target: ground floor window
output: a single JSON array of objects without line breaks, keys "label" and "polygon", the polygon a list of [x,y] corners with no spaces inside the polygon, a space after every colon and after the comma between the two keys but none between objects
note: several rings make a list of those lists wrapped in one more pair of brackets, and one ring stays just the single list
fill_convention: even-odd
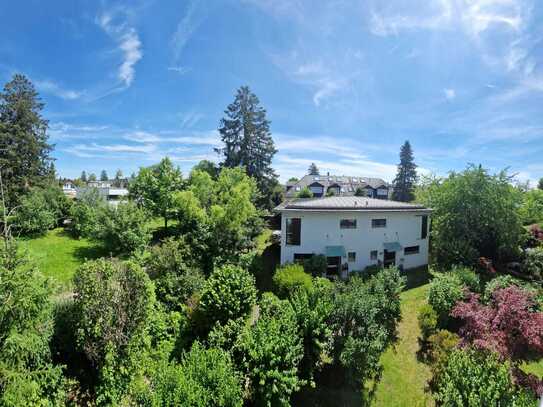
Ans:
[{"label": "ground floor window", "polygon": [[299,263],[303,263],[304,260],[309,259],[315,255],[312,253],[295,253],[294,256],[294,262]]},{"label": "ground floor window", "polygon": [[355,262],[356,260],[356,252],[348,252],[348,262]]},{"label": "ground floor window", "polygon": [[377,260],[378,258],[378,251],[376,250],[372,250],[370,253],[370,260]]},{"label": "ground floor window", "polygon": [[418,254],[420,250],[418,245],[416,246],[405,247],[404,252],[405,256],[406,255]]}]

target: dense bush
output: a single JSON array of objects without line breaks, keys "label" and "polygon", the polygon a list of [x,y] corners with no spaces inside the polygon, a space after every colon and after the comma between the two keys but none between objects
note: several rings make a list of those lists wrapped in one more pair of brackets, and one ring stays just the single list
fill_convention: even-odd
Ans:
[{"label": "dense bush", "polygon": [[469,268],[460,266],[454,266],[450,272],[454,275],[457,276],[463,285],[473,292],[480,292],[481,288],[479,275],[475,273],[475,271]]},{"label": "dense bush", "polygon": [[18,233],[25,235],[42,235],[55,226],[57,220],[55,212],[50,206],[42,190],[40,189],[34,189],[28,194],[22,197],[20,204],[15,213],[14,225]]},{"label": "dense bush", "polygon": [[327,267],[327,263],[326,256],[320,254],[316,254],[307,259],[303,260],[303,266],[305,271],[313,276],[318,277],[322,277],[326,273]]},{"label": "dense bush", "polygon": [[303,346],[298,331],[298,327],[295,314],[290,304],[284,300],[273,299],[268,296],[260,305],[260,317],[251,329],[244,331],[241,340],[241,348],[244,355],[243,369],[249,383],[250,397],[256,406],[290,406],[290,395],[299,388],[302,383],[298,376],[298,367],[303,355]]},{"label": "dense bush", "polygon": [[216,323],[223,324],[232,319],[235,319],[249,315],[256,301],[256,291],[254,277],[245,270],[235,266],[227,265],[214,271],[205,283],[202,290],[198,308],[199,312],[202,316],[204,324],[210,329]]},{"label": "dense bush", "polygon": [[61,188],[55,185],[54,185],[43,188],[41,191],[46,201],[48,206],[53,213],[55,217],[56,226],[62,226],[64,221],[69,217],[72,204],[72,200],[65,195]]},{"label": "dense bush", "polygon": [[369,379],[379,379],[382,368],[380,364],[380,356],[395,339],[397,334],[396,328],[401,316],[399,295],[403,287],[403,280],[396,268],[387,268],[366,282],[357,277],[350,279],[348,283],[340,285],[334,299],[333,310],[334,346],[335,360],[341,364],[346,370],[350,380],[359,383],[364,383]]},{"label": "dense bush", "polygon": [[313,193],[312,192],[308,187],[305,187],[296,193],[296,198],[311,198],[313,197]]},{"label": "dense bush", "polygon": [[488,302],[492,299],[492,295],[497,289],[501,289],[506,288],[512,286],[522,287],[523,283],[522,281],[515,278],[509,275],[499,275],[486,283],[484,290],[483,297],[484,302]]},{"label": "dense bush", "polygon": [[427,359],[431,365],[431,369],[434,377],[438,376],[446,364],[447,359],[451,352],[459,346],[460,340],[459,336],[447,330],[440,330],[429,336],[427,340],[427,351],[426,349]]},{"label": "dense bush", "polygon": [[523,270],[524,274],[528,276],[532,279],[538,281],[543,281],[543,247],[538,247],[536,248],[526,249],[525,253],[525,257],[523,265]]},{"label": "dense bush", "polygon": [[169,310],[180,310],[183,304],[196,292],[201,290],[204,284],[205,279],[193,254],[190,245],[187,244],[183,237],[178,238],[168,238],[159,245],[153,247],[146,262],[146,270],[150,277],[154,282],[157,299],[163,303]]},{"label": "dense bush", "polygon": [[78,195],[78,198],[72,206],[70,210],[70,215],[71,221],[70,228],[73,235],[77,237],[96,237],[99,232],[101,224],[101,220],[107,204],[104,198],[99,193],[97,189],[93,188],[89,188]]},{"label": "dense bush", "polygon": [[427,339],[437,331],[438,316],[434,309],[429,304],[425,304],[420,308],[418,315],[418,323],[420,328],[423,341],[427,341]]},{"label": "dense bush", "polygon": [[536,223],[543,222],[543,190],[538,189],[534,189],[524,193],[522,205],[520,209],[520,213],[524,224],[528,225]]},{"label": "dense bush", "polygon": [[436,400],[442,405],[456,407],[503,406],[522,406],[537,405],[535,400],[517,390],[511,380],[508,363],[500,362],[496,355],[468,349],[466,350],[455,350],[450,354],[444,367],[434,379]]},{"label": "dense bush", "polygon": [[147,332],[154,304],[154,295],[153,286],[146,273],[137,265],[131,262],[123,263],[101,259],[85,263],[77,271],[74,279],[75,303],[75,312],[77,316],[77,341],[79,349],[83,351],[96,370],[99,381],[97,392],[97,401],[102,404],[115,403],[119,401],[139,368],[138,359],[142,356],[148,336]]},{"label": "dense bush", "polygon": [[457,302],[464,298],[464,285],[457,275],[451,273],[437,274],[430,284],[428,298],[428,302],[432,308],[436,311],[441,326],[444,326],[447,322],[451,311]]},{"label": "dense bush", "polygon": [[302,289],[307,291],[312,289],[313,284],[311,275],[305,272],[303,266],[298,264],[287,264],[277,269],[273,278],[273,282],[277,293],[281,298],[285,298],[292,294],[294,291]]},{"label": "dense bush", "polygon": [[145,211],[134,204],[135,203],[128,202],[126,203],[121,203],[116,207],[107,207],[102,218],[99,228],[99,233],[97,237],[101,240],[105,248],[112,253],[130,253],[143,250],[147,245],[151,238],[151,233],[148,224],[148,217]]}]

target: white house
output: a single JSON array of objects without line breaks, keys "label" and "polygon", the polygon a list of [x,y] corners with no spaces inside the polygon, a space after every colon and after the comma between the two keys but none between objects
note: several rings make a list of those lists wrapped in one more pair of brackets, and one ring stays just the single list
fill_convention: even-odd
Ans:
[{"label": "white house", "polygon": [[129,193],[128,189],[123,188],[107,187],[85,187],[77,189],[76,199],[78,198],[87,191],[92,188],[95,188],[98,192],[109,204],[113,206],[118,206],[119,202],[128,197]]},{"label": "white house", "polygon": [[340,273],[346,271],[362,270],[367,266],[379,264],[400,266],[408,269],[428,264],[428,230],[430,209],[417,205],[399,202],[354,196],[340,196],[312,199],[297,199],[286,202],[276,208],[281,214],[281,264],[302,260],[316,254],[324,254],[327,258],[329,273]]}]

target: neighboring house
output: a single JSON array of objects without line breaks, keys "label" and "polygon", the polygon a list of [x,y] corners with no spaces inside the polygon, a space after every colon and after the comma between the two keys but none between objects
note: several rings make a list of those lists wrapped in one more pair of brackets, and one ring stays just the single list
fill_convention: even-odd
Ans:
[{"label": "neighboring house", "polygon": [[362,188],[365,192],[366,196],[379,199],[388,199],[391,189],[390,184],[379,178],[374,178],[350,176],[335,176],[327,174],[328,175],[306,175],[298,181],[294,182],[287,182],[286,187],[286,197],[291,198],[295,197],[297,193],[306,187],[313,193],[314,197],[322,197],[331,194],[335,196],[353,196],[358,188]]},{"label": "neighboring house", "polygon": [[105,187],[85,187],[83,188],[77,188],[76,198],[86,191],[90,188],[96,188],[101,196],[103,196],[106,201],[110,204],[116,206],[123,198],[127,197],[129,193],[128,189],[123,188]]},{"label": "neighboring house", "polygon": [[63,192],[67,197],[71,198],[75,198],[77,194],[76,186],[73,182],[69,180],[65,180],[62,187]]},{"label": "neighboring house", "polygon": [[316,199],[296,199],[283,203],[275,209],[281,213],[281,264],[303,260],[316,254],[322,254],[327,257],[328,273],[345,276],[345,271],[362,270],[368,266],[382,264],[386,266],[393,265],[408,269],[428,264],[428,230],[430,209],[417,205],[393,201],[351,196],[339,196]]}]

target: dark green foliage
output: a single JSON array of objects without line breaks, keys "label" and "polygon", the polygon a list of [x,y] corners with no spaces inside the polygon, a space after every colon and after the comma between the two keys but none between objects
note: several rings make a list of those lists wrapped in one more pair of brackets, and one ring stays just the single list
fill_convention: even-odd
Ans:
[{"label": "dark green foliage", "polygon": [[303,356],[303,348],[294,311],[288,301],[280,300],[271,296],[265,296],[260,304],[260,317],[253,327],[243,333],[240,346],[244,356],[243,370],[249,383],[250,397],[256,406],[290,406],[290,397],[293,392],[299,389],[301,382],[298,376],[298,366]]},{"label": "dark green foliage", "polygon": [[50,155],[52,147],[48,142],[47,130],[49,122],[40,115],[44,106],[32,83],[23,75],[15,74],[10,82],[5,85],[3,90],[0,94],[0,165],[5,192],[6,206],[9,210],[18,205],[21,197],[32,187],[40,186],[49,181],[52,159]]},{"label": "dark green foliage", "polygon": [[303,266],[299,264],[287,264],[278,268],[275,273],[273,278],[273,282],[277,293],[280,298],[285,298],[291,295],[294,291],[302,289],[308,291],[313,288],[313,283],[311,275],[305,272]]},{"label": "dark green foliage", "polygon": [[543,281],[543,247],[538,247],[536,248],[526,249],[525,254],[525,258],[523,264],[523,271],[526,276],[529,276],[530,279],[537,281]]},{"label": "dark green foliage", "polygon": [[[460,339],[458,335],[446,330],[440,330],[426,338],[427,340],[426,346],[427,360],[430,364],[433,377],[438,377],[446,365],[448,357],[452,351],[459,347]],[[432,381],[430,385],[435,385]]]},{"label": "dark green foliage", "polygon": [[93,237],[100,239],[107,250],[112,253],[132,253],[138,251],[142,251],[147,245],[151,239],[151,233],[148,224],[148,216],[145,210],[137,206],[131,202],[121,203],[115,207],[107,206],[101,217],[98,236]]},{"label": "dark green foliage", "polygon": [[229,105],[225,111],[225,117],[221,120],[219,131],[224,147],[215,150],[225,158],[221,165],[230,168],[243,167],[248,175],[255,178],[261,196],[258,203],[260,207],[271,209],[273,204],[270,199],[271,192],[277,184],[277,176],[271,166],[273,156],[276,152],[269,126],[270,122],[266,117],[266,110],[262,107],[256,95],[252,93],[247,86],[242,86],[237,92],[234,102]]},{"label": "dark green foliage", "polygon": [[450,313],[455,304],[464,298],[464,285],[458,276],[452,273],[437,274],[430,284],[428,298],[428,302],[438,315],[440,326],[444,326],[448,322]]},{"label": "dark green foliage", "polygon": [[496,406],[516,406],[521,398],[523,405],[535,405],[535,400],[530,404],[526,404],[526,395],[518,392],[511,380],[508,363],[501,362],[496,355],[468,349],[464,350],[453,350],[448,358],[445,366],[434,379],[435,385],[435,398],[441,405],[463,407]]},{"label": "dark green foliage", "polygon": [[315,277],[319,277],[323,276],[326,272],[327,268],[327,263],[326,256],[319,254],[311,256],[312,257],[304,260],[303,265],[305,271]]},{"label": "dark green foliage", "polygon": [[318,168],[315,163],[311,163],[311,164],[308,169],[308,174],[311,175],[320,175],[319,169]]},{"label": "dark green foliage", "polygon": [[254,277],[245,270],[235,266],[227,265],[213,271],[211,275],[205,283],[201,293],[198,309],[202,316],[207,327],[211,328],[215,323],[224,324],[229,320],[247,316],[251,311],[256,301],[256,290]]},{"label": "dark green foliage", "polygon": [[199,171],[206,172],[212,179],[216,179],[219,175],[220,169],[216,164],[211,161],[207,160],[202,160],[192,168],[192,171]]},{"label": "dark green foliage", "polygon": [[488,282],[485,286],[483,298],[485,302],[490,301],[492,297],[492,293],[496,290],[506,288],[512,286],[516,286],[521,287],[523,286],[523,282],[509,275],[499,275],[494,278]]},{"label": "dark green foliage", "polygon": [[149,338],[147,332],[155,300],[153,286],[145,272],[137,264],[130,262],[122,263],[100,259],[86,263],[77,270],[74,280],[75,302],[75,312],[77,316],[77,339],[78,347],[86,356],[94,368],[100,384],[96,390],[98,404],[111,404],[119,401],[139,368],[139,362]]},{"label": "dark green foliage", "polygon": [[539,190],[543,190],[543,176],[541,179],[540,177],[538,184],[538,188]]},{"label": "dark green foliage", "polygon": [[430,336],[436,333],[437,329],[438,320],[438,316],[435,310],[429,304],[425,304],[419,311],[418,316],[418,321],[423,341],[427,341]]},{"label": "dark green foliage", "polygon": [[20,204],[17,208],[14,220],[14,225],[18,233],[29,236],[30,235],[44,235],[47,231],[55,226],[56,222],[55,214],[50,207],[41,190],[33,190],[33,191],[24,196],[20,200]]},{"label": "dark green foliage", "polygon": [[313,197],[313,193],[312,192],[308,187],[304,187],[296,194],[296,198],[311,198]]},{"label": "dark green foliage", "polygon": [[432,209],[431,246],[433,260],[440,265],[447,266],[455,264],[475,265],[479,257],[485,257],[498,261],[505,261],[518,255],[518,250],[523,234],[518,209],[521,204],[521,192],[510,184],[510,179],[505,172],[490,176],[481,166],[470,166],[461,173],[451,173],[445,180],[430,180],[418,189],[417,200]]},{"label": "dark green foliage", "polygon": [[380,356],[395,339],[397,334],[396,329],[401,316],[399,295],[403,287],[403,281],[397,269],[389,268],[382,271],[366,282],[355,276],[348,283],[341,286],[334,299],[333,324],[336,334],[334,340],[334,351],[336,360],[345,368],[351,382],[360,384],[380,378],[382,367],[380,363]]},{"label": "dark green foliage", "polygon": [[86,171],[83,170],[80,176],[80,180],[84,183],[86,183],[88,179],[87,180],[87,176]]},{"label": "dark green foliage", "polygon": [[98,235],[101,224],[101,220],[107,204],[103,197],[99,193],[97,189],[93,188],[89,188],[81,194],[77,201],[72,206],[70,210],[71,221],[70,228],[73,235],[77,237],[83,237],[92,238]]},{"label": "dark green foliage", "polygon": [[93,173],[91,173],[88,178],[88,182],[89,181],[93,182],[97,180],[97,178],[95,174]]},{"label": "dark green foliage", "polygon": [[393,188],[392,199],[396,201],[407,202],[413,201],[415,196],[414,194],[414,190],[417,179],[416,165],[414,161],[412,149],[409,141],[405,141],[400,150],[400,160],[396,177],[393,181]]},{"label": "dark green foliage", "polygon": [[170,159],[166,157],[157,164],[150,167],[140,169],[135,179],[129,185],[130,195],[137,203],[145,208],[151,213],[164,219],[165,229],[169,220],[173,216],[174,206],[174,198],[175,192],[180,191],[184,185],[181,172],[179,168],[174,166]]},{"label": "dark green foliage", "polygon": [[100,177],[100,181],[108,181],[109,178],[108,177],[106,170],[102,170],[101,173]]},{"label": "dark green foliage", "polygon": [[53,319],[51,298],[52,290],[48,282],[26,259],[17,254],[17,248],[13,241],[2,241],[0,243],[0,405],[7,406],[50,405],[62,405],[65,394],[65,386],[61,367],[52,365],[49,342],[53,332]]},{"label": "dark green foliage", "polygon": [[197,262],[193,255],[191,246],[187,244],[184,238],[168,238],[159,245],[153,247],[149,257],[146,262],[146,270],[150,277],[154,282],[157,299],[163,303],[170,310],[181,310],[183,306],[193,294],[201,290],[204,284],[205,280]]},{"label": "dark green foliage", "polygon": [[361,187],[357,187],[354,194],[355,196],[362,197],[367,196],[367,191],[366,189]]},{"label": "dark green foliage", "polygon": [[460,266],[455,266],[451,269],[450,273],[455,274],[465,287],[466,287],[471,291],[476,293],[481,291],[481,287],[479,275],[473,270],[469,268]]}]

